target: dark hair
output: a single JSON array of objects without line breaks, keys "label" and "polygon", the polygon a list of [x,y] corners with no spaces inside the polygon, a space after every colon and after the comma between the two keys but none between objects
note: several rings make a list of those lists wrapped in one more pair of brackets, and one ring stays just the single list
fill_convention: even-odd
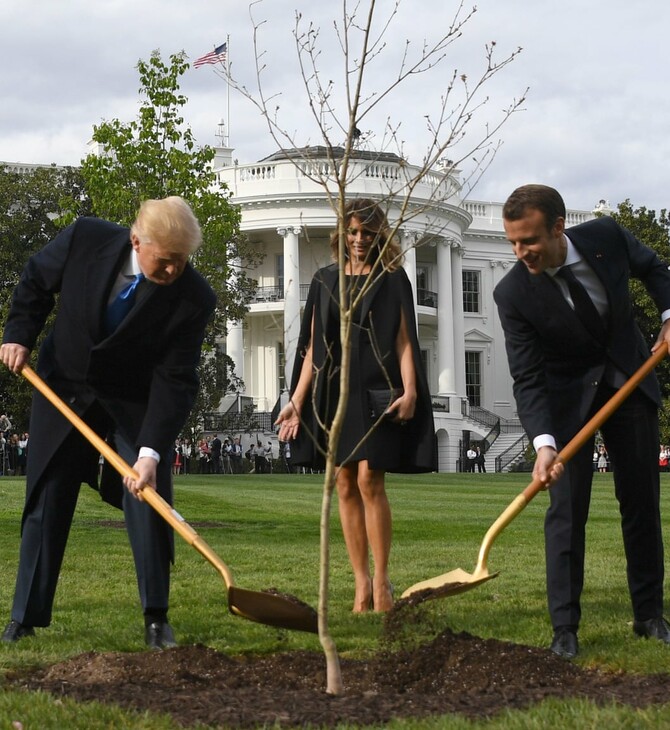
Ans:
[{"label": "dark hair", "polygon": [[529,184],[516,188],[504,204],[502,214],[505,220],[516,221],[523,217],[528,207],[542,212],[544,216],[547,230],[551,229],[559,217],[566,218],[566,210],[564,202],[560,194],[555,189],[548,186],[537,184]]},{"label": "dark hair", "polygon": [[[381,251],[381,262],[384,269],[391,271],[395,270],[401,265],[403,257],[400,245],[395,238],[391,236],[391,229],[386,215],[380,206],[371,199],[363,198],[358,198],[350,201],[346,204],[344,213],[343,228],[348,228],[352,218],[357,218],[365,228],[375,233],[375,249],[377,253],[370,258],[370,264],[374,264]],[[339,240],[338,229],[334,229],[330,242],[333,259],[337,261]]]}]

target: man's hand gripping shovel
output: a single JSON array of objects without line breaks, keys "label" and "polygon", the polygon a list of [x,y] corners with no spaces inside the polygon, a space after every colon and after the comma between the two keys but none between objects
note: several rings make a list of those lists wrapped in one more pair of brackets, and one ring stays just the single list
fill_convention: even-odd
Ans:
[{"label": "man's hand gripping shovel", "polygon": [[[314,609],[296,598],[275,593],[250,591],[236,586],[228,567],[186,521],[153,488],[147,487],[141,491],[142,498],[190,545],[203,555],[220,573],[226,585],[229,611],[235,615],[260,623],[281,628],[318,633],[318,617]],[[46,398],[50,401],[73,426],[99,451],[106,461],[124,477],[138,478],[137,473],[102,439],[53,392],[49,386],[26,364],[21,370],[21,374]]]},{"label": "man's hand gripping shovel", "polygon": [[[415,604],[428,600],[453,595],[470,590],[497,576],[498,572],[490,573],[487,566],[489,552],[494,541],[502,531],[528,504],[546,485],[538,479],[534,479],[507,507],[488,530],[480,547],[477,564],[473,572],[469,573],[461,569],[456,569],[436,577],[416,583],[404,591],[401,598]],[[668,343],[662,342],[652,355],[616,393],[582,428],[558,454],[554,463],[567,463],[584,445],[620,406],[640,383],[668,353]]]}]

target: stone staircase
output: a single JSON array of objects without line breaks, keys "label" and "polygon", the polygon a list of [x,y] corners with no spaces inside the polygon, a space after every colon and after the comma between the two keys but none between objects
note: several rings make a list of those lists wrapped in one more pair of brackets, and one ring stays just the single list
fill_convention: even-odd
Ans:
[{"label": "stone staircase", "polygon": [[[494,471],[497,457],[504,453],[525,435],[520,432],[512,432],[510,433],[501,433],[492,444],[486,455],[487,467],[487,471]],[[503,467],[502,471],[510,471],[514,465],[521,461],[528,443],[527,437],[521,442],[520,442],[515,454],[511,453],[507,454],[507,458],[512,457],[510,462]]]},{"label": "stone staircase", "polygon": [[[487,471],[492,472],[496,469],[496,460],[500,455],[505,454],[502,471],[510,471],[522,458],[528,443],[527,437],[521,440],[524,434],[518,423],[512,424],[501,419],[494,413],[480,407],[471,407],[463,416],[463,426],[471,431],[471,440],[483,439],[488,436],[494,424],[501,424],[501,431],[495,439],[486,454],[486,463]],[[509,448],[513,446],[518,442],[518,446],[514,451],[506,454]]]}]

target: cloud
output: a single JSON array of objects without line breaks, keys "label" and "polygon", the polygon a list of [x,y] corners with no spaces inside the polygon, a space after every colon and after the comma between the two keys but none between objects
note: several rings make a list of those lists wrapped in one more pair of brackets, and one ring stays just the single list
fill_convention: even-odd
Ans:
[{"label": "cloud", "polygon": [[[589,208],[604,196],[614,204],[626,198],[651,208],[667,207],[667,123],[670,101],[666,92],[666,32],[670,19],[670,5],[649,0],[594,0],[590,2],[537,0],[481,0],[458,41],[449,47],[441,67],[417,76],[390,95],[358,126],[373,133],[372,143],[380,143],[388,119],[398,128],[411,162],[418,162],[427,145],[426,114],[434,114],[454,68],[474,80],[483,68],[485,44],[495,41],[499,59],[522,46],[522,54],[492,79],[484,91],[488,98],[471,134],[495,122],[511,101],[530,89],[523,111],[513,115],[497,136],[504,144],[473,195],[501,201],[515,185],[533,180],[557,185],[571,206]],[[229,37],[233,72],[252,89],[256,83],[253,37],[247,1],[191,0],[188,4],[171,0],[115,0],[57,3],[46,0],[5,0],[0,7],[0,39],[5,71],[0,77],[0,160],[77,164],[83,155],[94,124],[115,117],[129,122],[138,108],[137,61],[159,48],[164,58],[183,49],[192,61]],[[342,4],[268,0],[252,6],[256,19],[267,21],[258,28],[266,94],[276,94],[283,126],[300,143],[319,143],[304,91],[295,49],[296,6],[304,12],[300,28],[307,29],[311,20],[319,31],[321,79],[335,81],[338,115],[346,111],[344,63],[333,26]],[[404,0],[386,38],[386,45],[367,70],[364,92],[371,95],[395,78],[409,38],[411,53],[449,26],[457,3],[443,0]],[[190,100],[185,115],[199,142],[213,144],[219,120],[227,115],[228,97],[225,84],[209,66],[183,76],[182,90]],[[258,111],[237,93],[230,93],[231,142],[240,161],[252,162],[274,152],[275,146]],[[394,4],[387,0],[378,3],[380,25]]]}]

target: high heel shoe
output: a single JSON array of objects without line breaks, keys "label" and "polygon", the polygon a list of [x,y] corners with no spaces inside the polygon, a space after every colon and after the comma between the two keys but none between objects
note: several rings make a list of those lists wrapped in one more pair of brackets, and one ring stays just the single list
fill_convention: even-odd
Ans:
[{"label": "high heel shoe", "polygon": [[354,605],[352,609],[352,613],[364,613],[373,610],[373,595],[372,582],[370,581],[368,585],[369,593],[369,598],[360,602],[357,601],[355,596]]},{"label": "high heel shoe", "polygon": [[390,599],[390,605],[386,606],[380,601],[373,601],[373,605],[375,612],[388,612],[393,607],[394,599],[394,585],[390,581],[387,585],[387,588]]}]

